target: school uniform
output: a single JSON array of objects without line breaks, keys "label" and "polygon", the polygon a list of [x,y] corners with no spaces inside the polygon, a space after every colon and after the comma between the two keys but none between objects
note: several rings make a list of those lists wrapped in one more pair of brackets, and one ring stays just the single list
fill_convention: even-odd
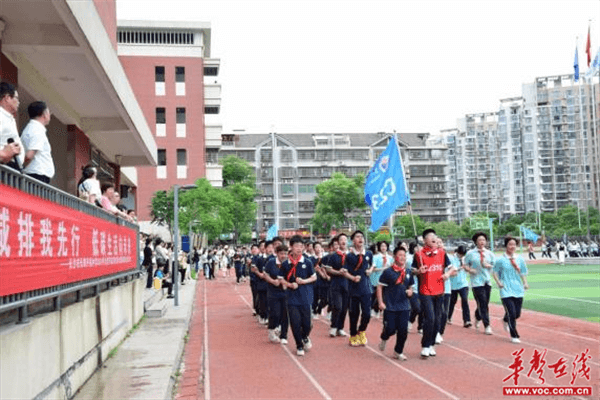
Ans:
[{"label": "school uniform", "polygon": [[506,254],[496,259],[493,271],[497,274],[503,286],[500,290],[500,296],[505,310],[505,314],[503,319],[508,325],[511,338],[520,338],[516,328],[516,320],[520,317],[524,293],[524,286],[521,277],[528,275],[528,270],[524,260],[521,256],[514,255],[512,259]]},{"label": "school uniform", "polygon": [[[267,291],[268,287],[268,283],[264,280],[257,276],[257,282],[256,286],[257,296],[258,313],[260,317],[264,320],[266,320],[268,316]],[[274,258],[274,255],[269,256],[262,254],[257,258],[257,262],[256,266],[259,272],[264,272],[264,268],[270,258]]]},{"label": "school uniform", "polygon": [[495,257],[493,253],[486,249],[479,251],[479,249],[473,249],[468,252],[464,259],[464,263],[475,269],[477,273],[471,276],[471,284],[473,293],[477,306],[475,313],[475,317],[477,321],[482,321],[486,328],[490,325],[489,312],[489,303],[491,291],[490,280],[491,282],[490,269],[483,267],[482,263],[484,262],[493,266],[495,263]]},{"label": "school uniform", "polygon": [[426,273],[419,273],[419,289],[421,308],[423,315],[423,334],[421,342],[422,348],[429,348],[434,346],[437,333],[441,323],[444,288],[444,282],[442,276],[446,267],[450,265],[450,261],[443,249],[432,249],[428,247],[423,247],[419,252],[415,254],[413,261],[413,268],[419,269],[422,265],[426,267]]},{"label": "school uniform", "polygon": [[[286,288],[287,304],[289,323],[298,350],[303,350],[304,346],[307,341],[312,327],[311,308],[314,293],[312,284],[300,284],[297,289]],[[289,258],[281,264],[279,271],[279,278],[293,284],[298,277],[304,280],[311,278],[315,273],[313,266],[308,258],[302,256],[295,266]]]},{"label": "school uniform", "polygon": [[[450,279],[444,280],[444,290],[442,308],[442,312],[439,329],[438,330],[441,336],[445,331],[445,327],[448,319],[449,307],[451,295],[451,286]],[[453,267],[451,261],[449,266],[445,268],[445,272],[449,272]]]},{"label": "school uniform", "polygon": [[[250,284],[253,303],[252,301],[254,313],[254,315],[258,314],[258,300],[256,287],[257,285],[257,281],[260,279],[255,273],[251,272],[250,275]],[[251,256],[251,267],[257,265],[257,261],[260,256],[258,253],[257,255],[255,255]]]},{"label": "school uniform", "polygon": [[377,254],[373,256],[373,264],[375,268],[369,277],[370,283],[372,287],[371,305],[373,310],[379,311],[378,307],[378,303],[376,295],[376,288],[379,283],[379,279],[382,274],[384,269],[391,266],[393,263],[393,257],[388,254]]},{"label": "school uniform", "polygon": [[[317,273],[317,280],[315,284],[315,291],[314,295],[315,301],[313,301],[313,310],[314,314],[319,315],[322,311],[328,304],[328,293],[330,284],[328,280],[323,278],[320,274]],[[322,267],[323,265],[327,265],[327,261],[328,255],[324,255],[321,257],[313,257],[313,264],[314,268],[318,267]]]},{"label": "school uniform", "polygon": [[460,294],[461,299],[462,317],[464,326],[470,326],[470,312],[468,300],[468,292],[469,286],[467,278],[468,273],[462,268],[460,259],[453,255],[450,259],[453,265],[458,270],[457,275],[450,277],[451,292],[450,305],[449,304],[448,318],[451,319],[453,314],[454,308]]},{"label": "school uniform", "polygon": [[401,270],[391,267],[383,271],[379,279],[378,285],[382,286],[383,301],[386,307],[383,313],[383,329],[380,338],[387,341],[392,335],[396,334],[396,342],[394,350],[397,354],[402,354],[407,337],[408,332],[407,327],[411,306],[409,298],[405,291],[414,284],[414,277],[409,268],[404,268]]},{"label": "school uniform", "polygon": [[[286,295],[285,291],[281,285],[275,286],[268,282],[267,283],[267,299],[269,320],[268,327],[269,331],[275,329],[280,326],[281,330],[279,335],[280,339],[287,339],[288,328],[289,324],[288,319]],[[271,279],[278,280],[280,275],[281,264],[277,258],[270,258],[265,267],[264,271]]]},{"label": "school uniform", "polygon": [[[354,250],[347,254],[345,261],[345,268],[351,276],[359,276],[362,278],[357,282],[349,281],[349,305],[350,337],[356,336],[359,332],[365,332],[370,321],[371,297],[371,284],[366,273],[371,266],[373,259],[372,252],[363,250],[360,254]],[[360,325],[357,327],[359,319],[360,316]]]},{"label": "school uniform", "polygon": [[[421,310],[419,293],[418,282],[418,276],[413,274],[414,283],[413,286],[413,295],[410,299],[411,309],[409,318],[409,322],[412,324],[416,321],[418,316],[418,330],[422,330],[422,322],[423,320]],[[414,256],[410,254],[406,254],[407,262],[406,261],[407,268],[413,265]]]},{"label": "school uniform", "polygon": [[[331,275],[329,298],[330,305],[332,310],[331,327],[337,329],[338,331],[343,329],[348,308],[348,303],[349,299],[348,294],[348,279],[344,276],[337,276]],[[337,271],[340,271],[344,266],[347,254],[339,251],[331,254],[328,258],[328,266]]]},{"label": "school uniform", "polygon": [[235,258],[234,261],[234,265],[236,277],[236,281],[238,284],[241,280],[243,275],[243,265],[242,258]]}]

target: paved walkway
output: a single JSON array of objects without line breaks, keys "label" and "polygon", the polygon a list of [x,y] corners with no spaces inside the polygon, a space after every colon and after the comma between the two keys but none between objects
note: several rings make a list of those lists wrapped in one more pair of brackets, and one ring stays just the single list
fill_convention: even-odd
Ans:
[{"label": "paved walkway", "polygon": [[168,308],[166,314],[159,318],[146,318],[139,326],[119,347],[115,356],[106,361],[102,368],[95,373],[85,384],[75,396],[75,400],[92,399],[171,399],[175,380],[185,342],[185,337],[189,325],[193,303],[196,292],[197,281],[192,280],[180,287],[179,307],[175,307],[172,300],[168,300]]}]

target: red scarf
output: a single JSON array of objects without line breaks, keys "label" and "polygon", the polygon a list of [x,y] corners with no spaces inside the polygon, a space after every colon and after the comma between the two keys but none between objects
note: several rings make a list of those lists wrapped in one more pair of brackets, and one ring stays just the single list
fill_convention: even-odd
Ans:
[{"label": "red scarf", "polygon": [[295,259],[292,254],[290,254],[288,260],[292,267],[288,273],[286,278],[289,282],[292,275],[296,278],[296,268],[302,256],[302,255],[299,256]]},{"label": "red scarf", "polygon": [[401,284],[404,280],[406,273],[406,271],[404,267],[398,266],[398,265],[394,263],[392,266],[393,270],[400,273],[400,275],[396,281],[395,285]]},{"label": "red scarf", "polygon": [[346,254],[341,251],[342,250],[337,250],[336,252],[341,258],[341,263],[342,269],[345,263]]},{"label": "red scarf", "polygon": [[480,262],[482,269],[484,266],[485,258],[484,256],[485,250],[479,250],[478,248],[478,250],[480,253]]},{"label": "red scarf", "polygon": [[387,263],[387,257],[385,254],[383,257],[382,268],[385,268]]},{"label": "red scarf", "polygon": [[358,260],[357,264],[355,268],[355,271],[358,271],[361,267],[363,263],[363,255],[361,254],[358,255]]},{"label": "red scarf", "polygon": [[517,263],[514,257],[509,257],[509,259],[513,267],[517,272],[518,273],[520,273],[520,268]]},{"label": "red scarf", "polygon": [[425,246],[424,248],[423,246],[423,253],[429,257],[431,257],[435,255],[437,255],[438,250],[437,249],[433,249],[429,247]]}]

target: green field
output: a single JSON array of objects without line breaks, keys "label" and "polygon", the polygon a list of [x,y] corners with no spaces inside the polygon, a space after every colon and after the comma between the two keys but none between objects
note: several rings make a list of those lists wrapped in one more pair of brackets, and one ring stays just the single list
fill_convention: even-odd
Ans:
[{"label": "green field", "polygon": [[[600,323],[600,265],[590,265],[528,264],[529,273],[527,278],[530,288],[525,294],[523,308],[553,314],[561,315]],[[490,302],[501,304],[498,291],[492,279],[493,288]]]}]

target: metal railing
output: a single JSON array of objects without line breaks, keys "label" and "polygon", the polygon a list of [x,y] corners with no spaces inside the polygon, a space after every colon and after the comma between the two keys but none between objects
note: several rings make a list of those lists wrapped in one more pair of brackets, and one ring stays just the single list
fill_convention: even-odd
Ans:
[{"label": "metal railing", "polygon": [[[81,301],[83,292],[87,289],[93,288],[94,295],[98,295],[101,291],[110,289],[113,283],[117,284],[138,278],[142,272],[137,260],[136,268],[129,271],[117,273],[86,280],[58,285],[4,296],[0,296],[0,315],[8,311],[18,309],[18,323],[25,323],[28,319],[28,306],[41,301],[54,300],[54,309],[58,310],[61,306],[61,297],[75,292],[77,301]],[[129,222],[75,196],[20,173],[11,168],[0,164],[0,184],[14,188],[26,193],[87,214],[136,231],[136,258],[139,254],[139,228],[136,224]]]}]

